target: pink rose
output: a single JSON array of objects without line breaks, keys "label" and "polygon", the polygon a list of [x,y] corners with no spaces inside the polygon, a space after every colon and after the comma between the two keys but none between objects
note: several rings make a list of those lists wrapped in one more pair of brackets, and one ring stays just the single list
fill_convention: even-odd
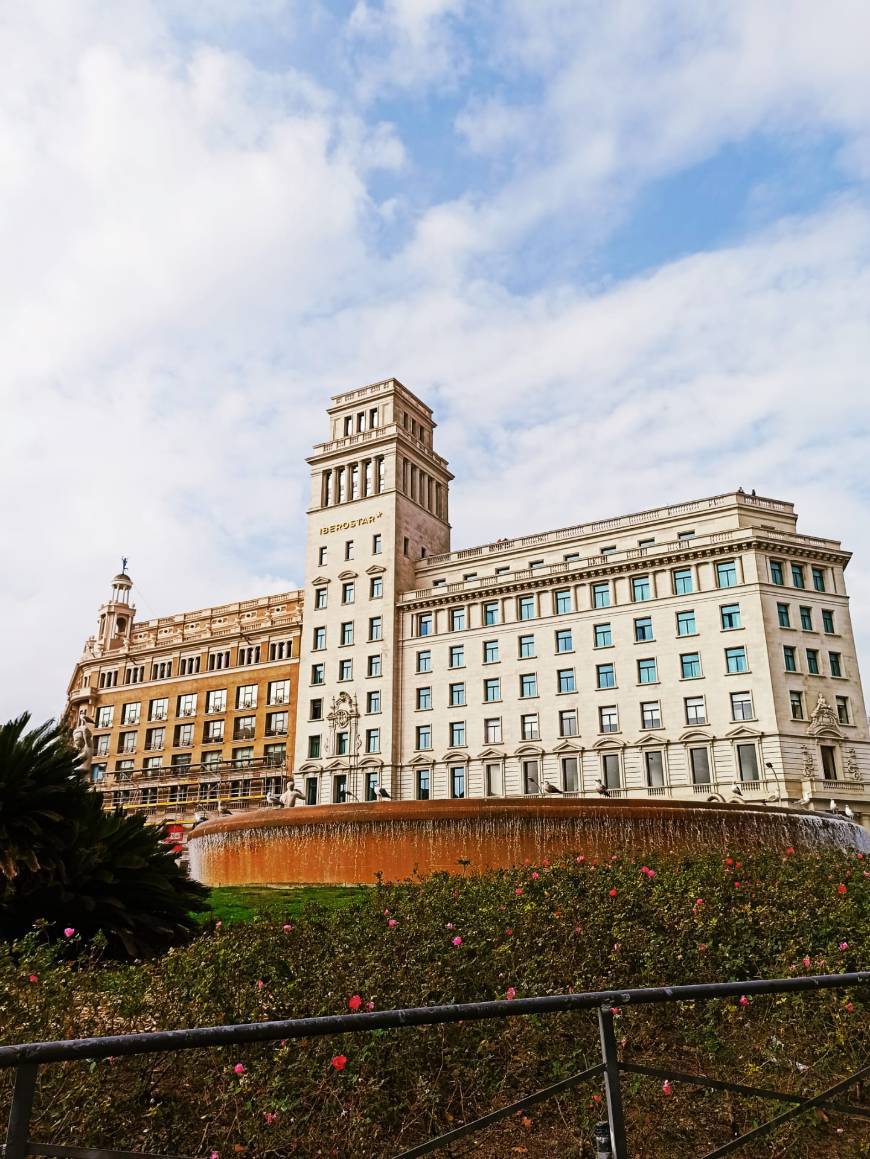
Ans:
[{"label": "pink rose", "polygon": [[63,932],[64,936],[67,938],[71,938],[75,935],[76,931],[73,927],[66,927]]},{"label": "pink rose", "polygon": [[452,940],[452,946],[458,947],[462,945],[463,940],[461,936],[455,936]]},{"label": "pink rose", "polygon": [[235,1074],[240,1076],[246,1073],[246,1067],[241,1062],[234,1064],[233,1070]]}]

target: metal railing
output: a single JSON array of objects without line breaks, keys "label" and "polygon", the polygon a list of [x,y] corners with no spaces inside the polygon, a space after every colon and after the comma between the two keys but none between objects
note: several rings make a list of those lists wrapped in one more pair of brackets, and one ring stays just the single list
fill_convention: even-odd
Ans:
[{"label": "metal railing", "polygon": [[0,1046],[0,1068],[15,1068],[15,1080],[4,1146],[0,1146],[1,1159],[24,1159],[28,1156],[66,1157],[70,1159],[183,1159],[97,1148],[83,1148],[36,1141],[29,1137],[39,1066],[75,1060],[117,1057],[210,1047],[318,1037],[462,1022],[592,1010],[597,1011],[601,1061],[538,1091],[398,1154],[394,1159],[410,1159],[442,1150],[461,1138],[589,1080],[603,1078],[608,1120],[596,1127],[597,1159],[628,1159],[629,1153],[620,1082],[621,1074],[639,1075],[792,1104],[766,1121],[706,1153],[701,1159],[715,1159],[738,1150],[801,1114],[820,1107],[870,1121],[870,1108],[837,1101],[838,1097],[870,1073],[869,1064],[813,1096],[749,1086],[707,1076],[636,1064],[621,1057],[614,1029],[614,1008],[864,986],[870,984],[870,971],[843,974],[592,992],[321,1017]]}]

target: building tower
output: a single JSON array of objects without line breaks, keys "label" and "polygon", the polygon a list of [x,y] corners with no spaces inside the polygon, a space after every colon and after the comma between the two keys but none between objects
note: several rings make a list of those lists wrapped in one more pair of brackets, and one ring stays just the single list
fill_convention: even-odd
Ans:
[{"label": "building tower", "polygon": [[126,573],[126,559],[124,559],[122,571],[113,578],[110,599],[100,607],[98,625],[94,651],[95,655],[102,655],[109,651],[128,648],[130,643],[132,625],[135,614],[135,606],[130,604],[130,595],[133,584],[131,577]]},{"label": "building tower", "polygon": [[420,558],[449,551],[448,490],[452,477],[445,460],[433,450],[433,412],[397,380],[391,379],[335,396],[329,409],[330,437],[309,456],[312,483],[307,532],[305,606],[297,719],[295,771],[307,804],[373,799],[384,791],[395,797],[399,770],[399,621],[396,615],[396,597],[415,587],[415,567]]}]

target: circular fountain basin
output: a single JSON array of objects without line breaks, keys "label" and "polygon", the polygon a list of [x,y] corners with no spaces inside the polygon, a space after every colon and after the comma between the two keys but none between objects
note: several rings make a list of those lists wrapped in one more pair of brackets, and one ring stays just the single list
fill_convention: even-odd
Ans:
[{"label": "circular fountain basin", "polygon": [[670,801],[543,798],[479,799],[368,803],[261,809],[199,824],[187,837],[192,876],[207,885],[296,884],[372,884],[380,873],[385,881],[438,872],[478,872],[579,853],[598,859],[617,853],[641,857],[657,852],[748,851],[761,848],[804,851],[826,848],[849,848],[870,853],[870,833],[849,819],[780,807]]}]

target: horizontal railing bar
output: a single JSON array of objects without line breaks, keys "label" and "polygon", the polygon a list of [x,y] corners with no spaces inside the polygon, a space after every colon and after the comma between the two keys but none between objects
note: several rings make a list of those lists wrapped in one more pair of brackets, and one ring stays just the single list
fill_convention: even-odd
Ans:
[{"label": "horizontal railing bar", "polygon": [[48,1159],[193,1159],[191,1157],[111,1150],[99,1148],[85,1148],[50,1144],[29,1140],[27,1144],[28,1156],[50,1157]]},{"label": "horizontal railing bar", "polygon": [[720,1157],[742,1148],[748,1142],[767,1134],[778,1126],[810,1110],[828,1103],[832,1097],[840,1093],[857,1082],[865,1075],[870,1073],[870,1066],[865,1066],[859,1071],[817,1095],[804,1100],[798,1105],[787,1110],[702,1157],[702,1159],[720,1159]]},{"label": "horizontal railing bar", "polygon": [[444,1147],[458,1139],[492,1124],[509,1115],[545,1100],[573,1087],[584,1080],[598,1076],[604,1072],[604,1064],[597,1064],[511,1104],[500,1108],[464,1125],[397,1155],[394,1159],[413,1159]]},{"label": "horizontal railing bar", "polygon": [[[688,1074],[677,1071],[657,1068],[621,1061],[619,1065],[620,1071],[656,1078],[673,1080],[712,1089],[793,1103],[802,1103],[808,1096],[737,1084],[709,1078],[705,1076]],[[861,1107],[853,1107],[847,1104],[828,1103],[829,1109],[864,1119],[870,1119],[870,1109]]]},{"label": "horizontal railing bar", "polygon": [[439,1024],[591,1009],[601,1006],[641,1005],[718,999],[733,996],[808,991],[866,985],[870,982],[870,970],[845,974],[755,980],[551,995],[524,999],[490,1001],[346,1015],[334,1015],[275,1021],[10,1045],[0,1047],[0,1067],[121,1056],[297,1038],[307,1038]]}]

